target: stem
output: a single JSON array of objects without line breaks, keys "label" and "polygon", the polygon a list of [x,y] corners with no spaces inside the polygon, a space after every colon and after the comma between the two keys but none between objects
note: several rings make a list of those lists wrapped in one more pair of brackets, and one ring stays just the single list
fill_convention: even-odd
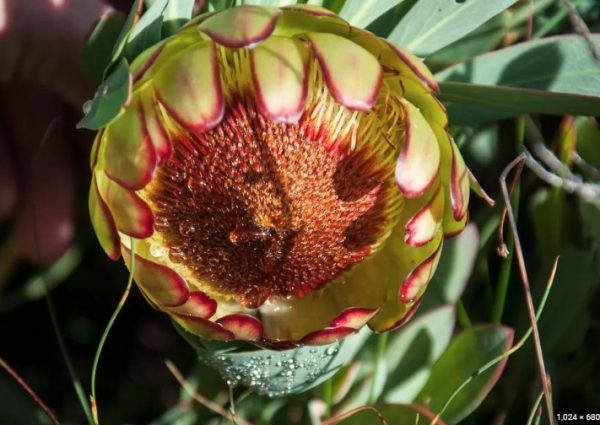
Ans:
[{"label": "stem", "polygon": [[91,398],[92,412],[94,420],[94,423],[98,424],[98,418],[96,392],[96,375],[101,353],[109,333],[115,321],[127,299],[131,289],[135,268],[135,246],[134,239],[130,238],[131,247],[130,272],[126,288],[103,333],[100,340],[94,357],[91,376]]},{"label": "stem", "polygon": [[456,304],[457,314],[457,318],[459,323],[462,328],[470,328],[472,327],[472,323],[467,312],[463,302],[462,303],[462,299],[459,299]]},{"label": "stem", "polygon": [[[52,326],[61,354],[63,360],[66,366],[79,402],[89,424],[93,425],[93,421],[92,416],[82,384],[76,374],[68,352],[66,346],[62,332],[58,323],[57,314],[55,308],[49,289],[49,285],[45,270],[42,269],[40,273],[43,284],[48,312],[50,317]],[[33,238],[35,254],[39,264],[41,262],[41,251],[37,226],[37,206],[35,201],[31,202],[31,214],[33,230]],[[55,117],[49,125],[38,147],[33,163],[37,164],[41,156],[41,150],[49,138],[57,124],[61,121],[60,117]]]},{"label": "stem", "polygon": [[507,213],[514,241],[517,260],[522,283],[533,335],[535,349],[541,381],[543,386],[544,394],[549,421],[553,425],[555,422],[549,378],[546,371],[537,323],[535,310],[533,304],[528,276],[517,227],[516,220],[510,205],[510,200],[505,180],[508,173],[517,165],[524,162],[526,155],[522,153],[506,167],[501,176],[501,186],[502,194],[506,204]]},{"label": "stem", "polygon": [[[507,256],[502,264],[499,276],[498,284],[495,297],[495,302],[492,310],[491,321],[494,323],[501,323],[506,301],[510,278],[514,254],[514,242],[511,238],[506,244]],[[520,184],[518,180],[519,174],[514,178],[516,179],[511,188],[511,205],[515,215],[518,216],[520,200]],[[524,144],[525,132],[525,119],[522,115],[517,121],[516,125],[517,147],[517,151],[520,152]],[[500,226],[503,226],[505,220],[501,220]]]},{"label": "stem", "polygon": [[325,407],[324,418],[328,418],[331,417],[333,400],[333,382],[332,378],[325,380],[324,387],[324,395]]},{"label": "stem", "polygon": [[233,386],[229,384],[228,383],[229,404],[229,410],[231,414],[231,419],[234,424],[237,425],[236,415],[235,406],[235,399],[234,395]]}]

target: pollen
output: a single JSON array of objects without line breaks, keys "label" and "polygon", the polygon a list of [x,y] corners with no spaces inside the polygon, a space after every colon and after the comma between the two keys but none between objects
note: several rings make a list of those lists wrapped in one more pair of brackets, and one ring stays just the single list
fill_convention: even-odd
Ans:
[{"label": "pollen", "polygon": [[271,122],[259,112],[244,78],[232,78],[235,73],[244,75],[242,57],[222,58],[224,90],[227,94],[224,118],[213,130],[193,134],[175,126],[164,113],[173,137],[173,156],[158,167],[155,177],[143,194],[155,213],[155,232],[174,267],[211,293],[234,300],[249,308],[257,308],[266,301],[281,297],[300,297],[322,288],[378,250],[396,221],[402,200],[394,180],[394,159],[399,151],[393,140],[401,140],[400,107],[382,90],[381,99],[371,111],[353,112],[336,103],[327,90],[317,65],[312,64],[307,106],[299,121],[291,124]]}]

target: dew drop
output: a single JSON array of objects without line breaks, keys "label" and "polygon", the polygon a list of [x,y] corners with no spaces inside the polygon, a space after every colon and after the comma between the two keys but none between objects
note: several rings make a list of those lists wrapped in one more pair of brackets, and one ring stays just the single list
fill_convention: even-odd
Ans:
[{"label": "dew drop", "polygon": [[90,112],[92,108],[93,102],[92,100],[88,100],[86,101],[85,101],[82,107],[83,113],[86,115]]},{"label": "dew drop", "polygon": [[331,356],[335,355],[338,351],[338,347],[336,346],[331,346],[326,349],[325,353],[327,356]]},{"label": "dew drop", "polygon": [[192,236],[196,231],[194,224],[184,220],[179,223],[179,232],[181,236],[188,237]]},{"label": "dew drop", "polygon": [[153,243],[150,247],[150,253],[153,257],[157,258],[161,258],[164,254],[164,248],[158,245],[154,244]]}]

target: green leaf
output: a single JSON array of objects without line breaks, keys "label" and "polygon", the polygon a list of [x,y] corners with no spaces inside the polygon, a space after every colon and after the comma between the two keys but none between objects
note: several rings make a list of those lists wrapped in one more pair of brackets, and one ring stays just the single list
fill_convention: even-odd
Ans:
[{"label": "green leaf", "polygon": [[119,113],[122,107],[130,96],[132,82],[128,64],[125,59],[121,59],[108,77],[98,88],[91,104],[86,102],[84,106],[84,111],[89,106],[89,110],[85,111],[85,115],[77,124],[77,128],[85,128],[95,130],[102,128],[112,121]]},{"label": "green leaf", "polygon": [[[593,96],[600,96],[600,65],[593,56],[585,39],[577,35],[569,35],[526,42],[479,56],[470,61],[451,67],[437,74],[436,78],[441,81],[468,82],[485,85],[497,85]],[[600,34],[591,36],[595,45],[600,48]]]},{"label": "green leaf", "polygon": [[[524,112],[529,113],[588,115],[600,115],[600,65],[593,56],[585,40],[578,35],[569,35],[527,42],[479,56],[469,61],[453,66],[435,76],[441,83],[441,97],[444,101],[453,103],[449,106],[449,113],[461,122],[470,121],[470,123],[512,117]],[[600,35],[592,35],[593,42],[600,48]],[[467,104],[479,105],[460,111]]]},{"label": "green leaf", "polygon": [[[577,152],[587,163],[596,168],[600,167],[600,128],[597,122],[593,118],[581,117],[576,117],[575,124],[577,135],[577,139],[576,148]],[[595,177],[598,178],[597,174]]]},{"label": "green leaf", "polygon": [[99,20],[86,41],[82,53],[81,60],[82,66],[87,74],[94,80],[98,82],[102,80],[104,71],[111,62],[113,48],[125,23],[125,17],[122,13],[116,12],[103,15]]},{"label": "green leaf", "polygon": [[597,247],[600,246],[600,220],[597,218],[600,217],[600,206],[579,199],[579,209],[586,233],[590,234],[594,240]]},{"label": "green leaf", "polygon": [[[572,248],[562,248],[553,285],[545,307],[545,311],[538,323],[541,341],[546,353],[566,351],[563,345],[566,336],[574,330],[572,328],[581,311],[586,309],[589,294],[593,284],[597,281],[596,267],[597,261],[593,252],[580,250]],[[546,279],[548,273],[546,268],[542,268],[542,272],[539,277],[538,284]],[[543,286],[541,283],[536,286],[539,298]],[[594,220],[598,220],[597,214]]]},{"label": "green leaf", "polygon": [[440,69],[461,62],[465,61],[477,55],[491,50],[500,44],[508,28],[508,16],[506,12],[496,16],[469,34],[427,57],[427,65],[432,69]]},{"label": "green leaf", "polygon": [[412,401],[427,381],[430,375],[432,366],[446,348],[451,338],[455,322],[455,310],[453,305],[447,305],[430,311],[409,323],[405,326],[391,334],[386,351],[385,358],[389,371],[383,394],[383,401],[394,403],[408,403]]},{"label": "green leaf", "polygon": [[358,27],[365,28],[386,12],[400,3],[405,0],[347,0],[340,11],[338,15],[345,19],[353,25]]},{"label": "green leaf", "polygon": [[252,388],[255,392],[272,397],[303,392],[319,384],[332,377],[345,364],[352,359],[371,333],[366,327],[359,332],[333,344],[318,346],[301,346],[291,349],[279,351],[264,349],[240,352],[211,351],[202,349],[195,344],[200,360],[219,371],[224,380]]},{"label": "green leaf", "polygon": [[163,20],[162,37],[164,38],[173,34],[192,17],[193,9],[196,0],[169,0],[163,12]]},{"label": "green leaf", "polygon": [[480,0],[467,0],[459,3],[455,0],[420,0],[402,18],[388,37],[390,41],[406,47],[419,56],[427,56],[461,38],[516,2],[516,0],[498,0],[494,1]]},{"label": "green leaf", "polygon": [[121,31],[114,46],[112,54],[112,63],[116,63],[121,56],[125,47],[127,41],[130,33],[140,13],[141,13],[143,4],[141,0],[135,0],[133,4]]},{"label": "green leaf", "polygon": [[128,59],[131,62],[144,50],[160,41],[163,22],[163,12],[167,5],[167,0],[156,0],[141,16],[139,20],[135,24],[129,33],[125,47],[125,55]]},{"label": "green leaf", "polygon": [[[431,376],[415,400],[418,404],[428,402],[429,408],[434,412],[440,412],[447,401],[456,389],[467,379],[475,373],[478,369],[504,352],[511,346],[514,334],[513,330],[507,327],[495,325],[482,325],[465,330],[452,340],[449,346],[432,368]],[[497,381],[508,359],[504,359],[494,367],[482,373],[471,381],[454,399],[446,409],[442,417],[448,424],[458,423],[476,409]]]},{"label": "green leaf", "polygon": [[600,97],[595,97],[577,94],[561,93],[521,88],[453,82],[440,82],[440,93],[439,97],[446,105],[452,124],[474,125],[518,116],[523,113],[536,113],[558,115],[600,115]]}]

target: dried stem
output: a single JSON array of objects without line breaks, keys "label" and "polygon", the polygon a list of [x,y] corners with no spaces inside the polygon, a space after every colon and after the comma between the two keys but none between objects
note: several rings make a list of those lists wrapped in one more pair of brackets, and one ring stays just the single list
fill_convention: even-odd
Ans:
[{"label": "dried stem", "polygon": [[375,413],[377,417],[382,425],[389,425],[384,416],[375,407],[371,406],[361,406],[338,414],[333,417],[322,422],[321,425],[334,425],[347,418],[361,411],[369,410]]},{"label": "dried stem", "polygon": [[575,31],[583,37],[584,37],[589,47],[589,48],[596,60],[600,62],[600,52],[592,40],[590,35],[590,31],[587,25],[573,4],[571,0],[561,0],[561,2],[568,12],[569,19]]},{"label": "dried stem", "polygon": [[[507,246],[505,242],[504,236],[504,232],[505,222],[507,215],[507,207],[502,210],[500,221],[498,228],[498,242],[497,252],[500,257],[506,258],[509,254]],[[520,178],[524,164],[524,162],[520,162],[517,166],[511,185],[509,193],[511,197]],[[500,178],[506,179],[507,175],[503,173]]]},{"label": "dried stem", "polygon": [[17,372],[8,365],[2,357],[0,357],[0,367],[7,371],[7,372],[31,397],[35,403],[39,406],[49,419],[53,425],[60,425],[60,423],[54,414],[40,398],[31,388]]},{"label": "dried stem", "polygon": [[500,184],[514,241],[515,245],[515,251],[525,295],[526,304],[533,333],[534,343],[540,376],[543,388],[549,423],[553,425],[555,422],[551,394],[550,379],[546,372],[535,311],[531,294],[530,286],[520,240],[516,223],[510,202],[510,198],[507,187],[506,178],[511,170],[526,160],[526,154],[519,154],[503,171],[500,178]]},{"label": "dried stem", "polygon": [[185,391],[195,400],[213,412],[221,416],[230,420],[236,424],[241,425],[252,425],[251,423],[235,416],[224,408],[208,399],[199,393],[187,382],[182,374],[172,361],[168,360],[165,360],[166,366]]}]

